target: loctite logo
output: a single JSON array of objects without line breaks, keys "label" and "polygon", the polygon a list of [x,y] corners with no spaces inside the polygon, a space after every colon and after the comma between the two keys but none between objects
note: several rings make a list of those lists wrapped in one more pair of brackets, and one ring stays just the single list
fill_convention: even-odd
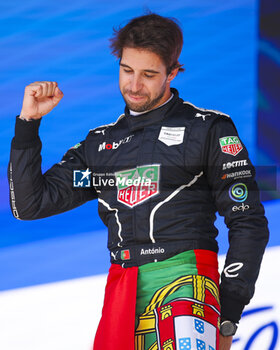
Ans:
[{"label": "loctite logo", "polygon": [[100,144],[99,145],[98,152],[102,151],[103,150],[109,150],[116,149],[122,144],[129,143],[134,135],[131,135],[117,142],[109,143],[104,142]]},{"label": "loctite logo", "polygon": [[230,162],[224,163],[223,166],[223,170],[224,170],[237,167],[246,166],[248,165],[247,159],[243,159],[245,160],[241,160]]}]

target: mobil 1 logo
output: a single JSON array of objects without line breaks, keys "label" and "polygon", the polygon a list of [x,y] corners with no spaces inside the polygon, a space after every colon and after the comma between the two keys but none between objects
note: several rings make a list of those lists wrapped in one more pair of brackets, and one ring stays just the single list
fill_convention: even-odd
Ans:
[{"label": "mobil 1 logo", "polygon": [[106,150],[114,150],[118,148],[119,148],[120,145],[129,143],[134,135],[130,135],[116,142],[108,143],[104,142],[100,144],[99,144],[98,148],[98,152]]}]

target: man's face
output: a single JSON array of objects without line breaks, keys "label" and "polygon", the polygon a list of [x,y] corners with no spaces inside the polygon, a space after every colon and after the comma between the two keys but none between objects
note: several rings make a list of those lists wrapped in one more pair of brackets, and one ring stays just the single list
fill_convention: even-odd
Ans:
[{"label": "man's face", "polygon": [[125,101],[129,109],[138,112],[143,112],[158,107],[170,97],[170,82],[173,78],[169,77],[173,74],[167,76],[166,71],[166,66],[158,55],[148,50],[135,48],[123,48],[122,53],[122,57],[120,62],[119,83],[120,90]]}]

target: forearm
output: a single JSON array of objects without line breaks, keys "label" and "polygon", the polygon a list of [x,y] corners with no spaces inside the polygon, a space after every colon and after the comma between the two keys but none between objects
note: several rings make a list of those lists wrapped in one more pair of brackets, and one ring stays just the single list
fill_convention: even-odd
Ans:
[{"label": "forearm", "polygon": [[41,121],[24,121],[17,118],[15,132],[15,136],[12,142],[10,161],[8,170],[8,174],[10,186],[10,201],[13,214],[17,219],[30,220],[46,217],[66,211],[78,206],[87,201],[96,198],[96,194],[93,189],[89,191],[84,189],[78,190],[73,189],[73,169],[83,169],[85,165],[83,163],[82,151],[70,150],[64,157],[63,165],[57,163],[43,175],[41,171],[41,142],[38,135],[38,129]]},{"label": "forearm", "polygon": [[264,252],[268,239],[268,234],[267,221],[263,214],[262,206],[259,203],[259,208],[254,215],[249,215],[240,219],[240,225],[236,219],[234,226],[229,229],[229,239],[230,245],[228,250],[225,264],[221,278],[220,294],[221,296],[222,317],[231,321],[238,322],[241,316],[244,306],[248,304],[254,293],[255,285],[259,272]]},{"label": "forearm", "polygon": [[233,337],[232,336],[226,337],[225,337],[221,335],[219,337],[219,350],[230,350],[232,342]]},{"label": "forearm", "polygon": [[25,219],[28,207],[34,207],[33,184],[32,182],[34,170],[37,179],[41,177],[41,162],[40,157],[41,143],[38,132],[41,120],[39,120],[28,122],[18,118],[17,116],[16,120],[15,131],[15,135],[12,141],[9,166],[8,167],[8,176],[10,188],[10,202],[13,215],[18,219]]}]

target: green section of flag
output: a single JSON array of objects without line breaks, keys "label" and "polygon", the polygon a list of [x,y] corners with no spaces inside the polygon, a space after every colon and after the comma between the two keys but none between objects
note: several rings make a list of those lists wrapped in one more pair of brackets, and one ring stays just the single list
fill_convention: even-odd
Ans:
[{"label": "green section of flag", "polygon": [[[144,312],[155,292],[161,288],[171,283],[178,278],[189,275],[197,275],[198,273],[196,265],[197,263],[196,257],[194,251],[186,251],[166,260],[159,262],[146,264],[139,267],[138,271],[137,292],[136,315],[136,328],[138,323],[138,316]],[[193,297],[193,287],[190,285],[184,285],[178,289],[172,294],[166,297],[163,304],[165,304],[178,297]],[[156,341],[156,333],[152,333],[145,335],[145,350]]]}]

